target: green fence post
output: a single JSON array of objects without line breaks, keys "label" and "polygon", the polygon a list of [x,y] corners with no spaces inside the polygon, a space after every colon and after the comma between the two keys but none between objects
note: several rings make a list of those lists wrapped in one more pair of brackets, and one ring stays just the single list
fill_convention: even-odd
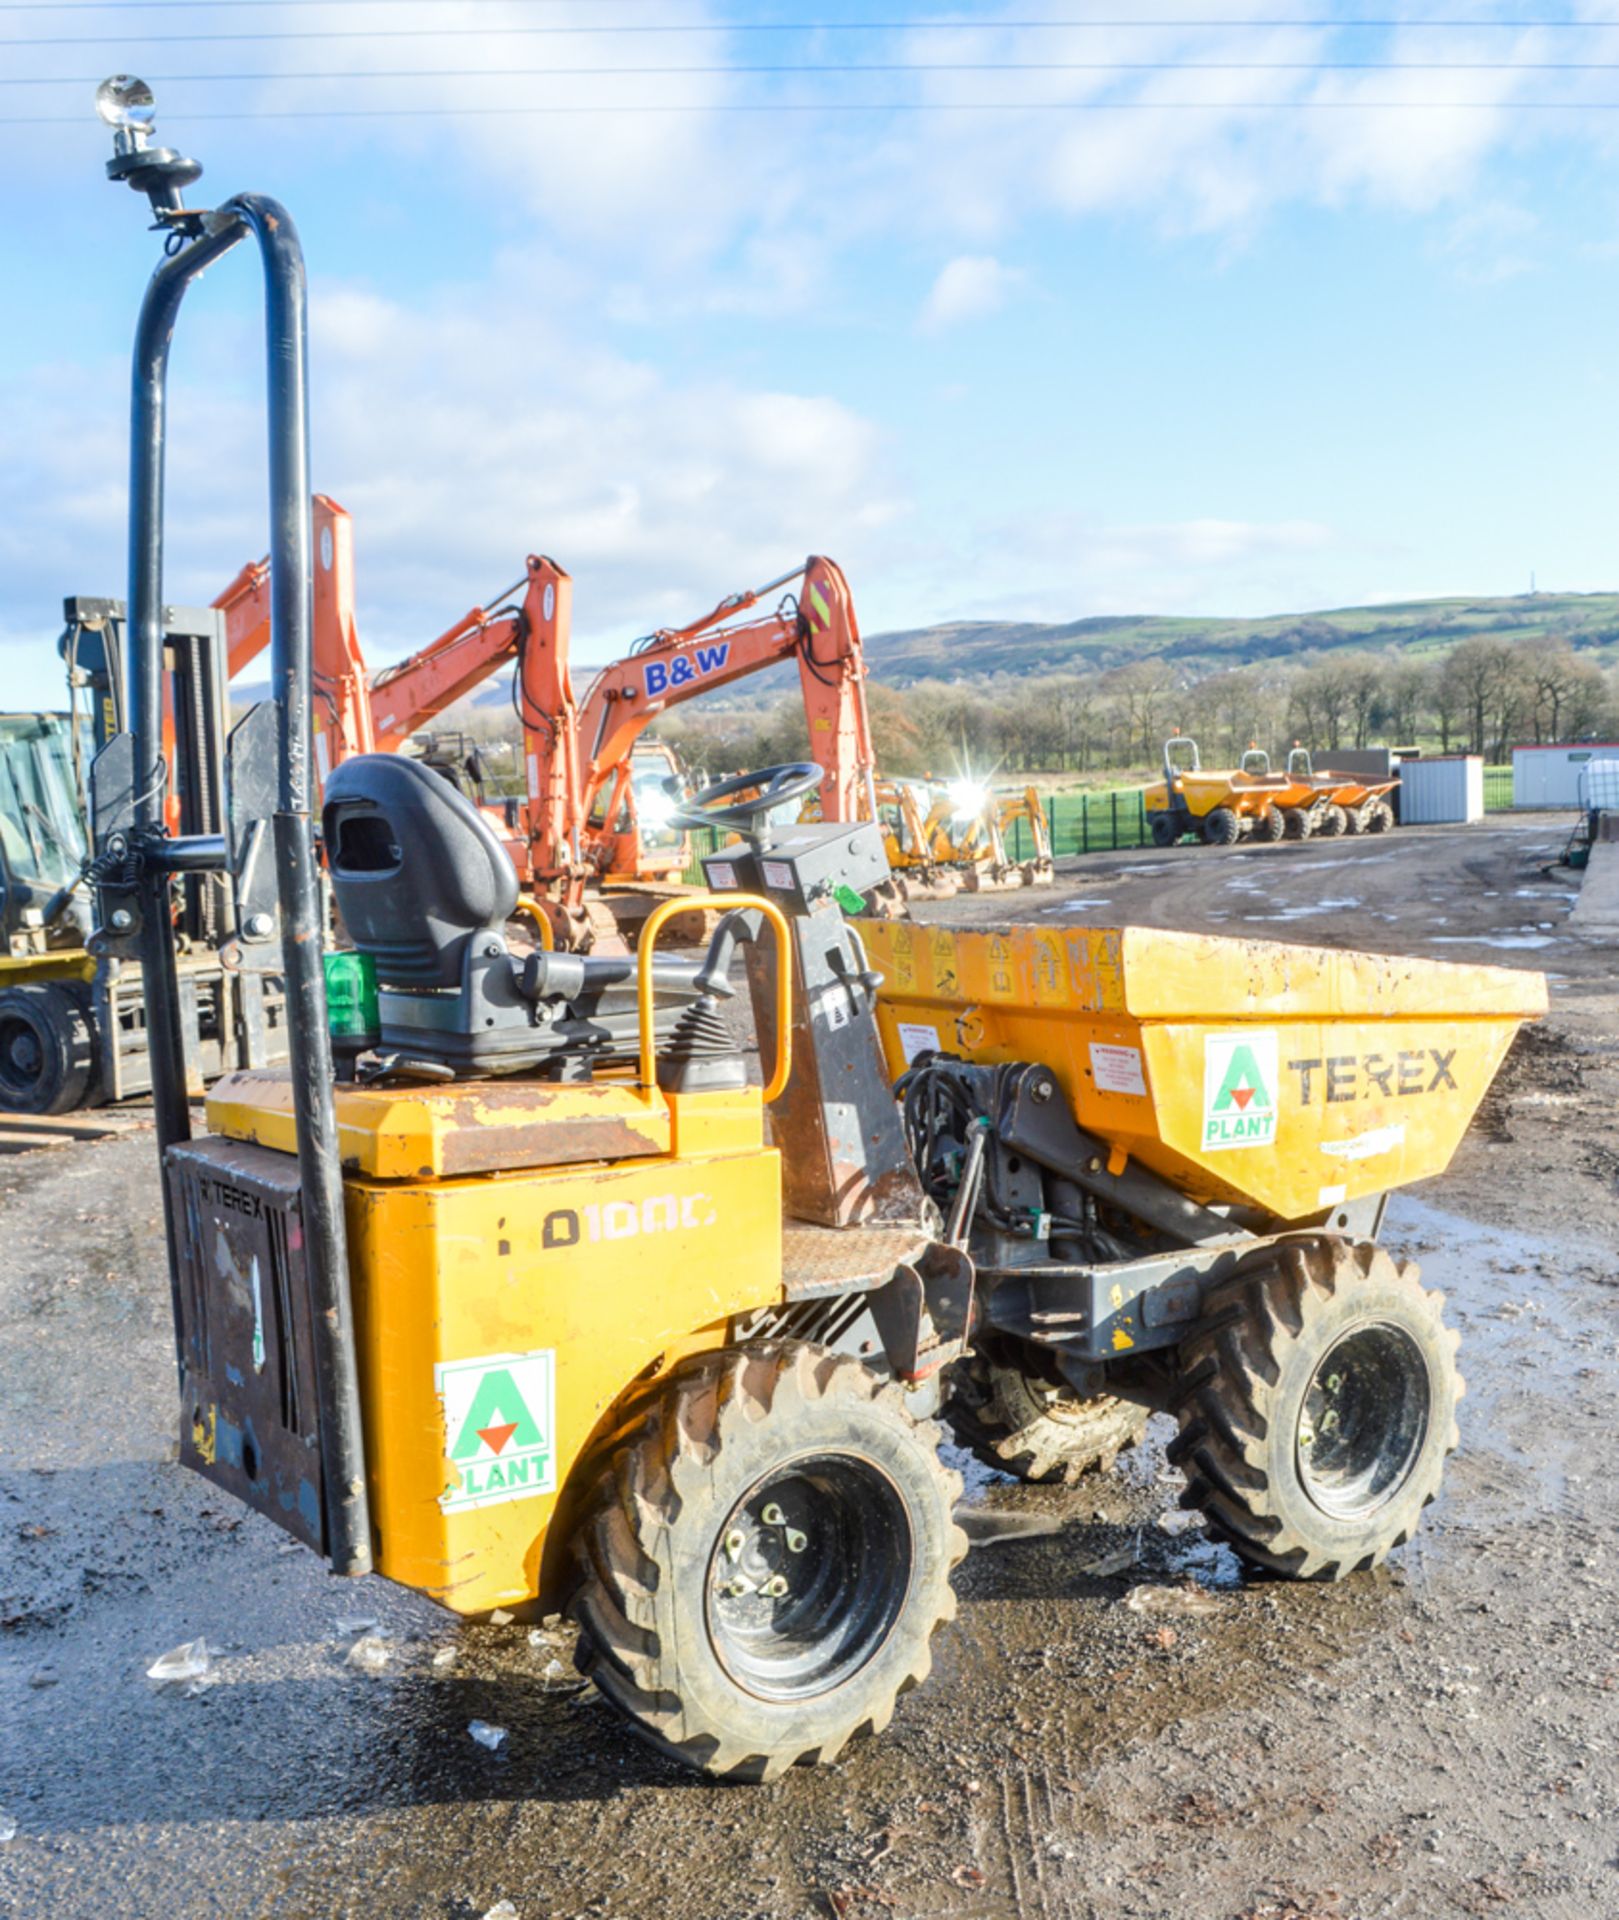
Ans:
[{"label": "green fence post", "polygon": [[1111,841],[1113,849],[1117,850],[1119,846],[1118,795],[1116,788],[1110,795],[1111,829]]},{"label": "green fence post", "polygon": [[1137,792],[1137,847],[1145,847],[1148,843],[1144,798],[1144,789]]}]

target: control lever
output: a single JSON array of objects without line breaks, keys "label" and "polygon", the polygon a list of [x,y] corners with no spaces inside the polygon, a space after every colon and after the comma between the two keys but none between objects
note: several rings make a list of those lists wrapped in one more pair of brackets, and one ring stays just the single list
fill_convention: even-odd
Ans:
[{"label": "control lever", "polygon": [[[635,955],[591,956],[538,949],[526,956],[518,984],[521,995],[531,1002],[553,999],[571,1002],[587,996],[594,997],[612,988],[635,983],[637,964]],[[729,997],[734,991],[722,972],[716,981],[707,978],[715,944],[710,942],[709,957],[702,962],[659,955],[652,960],[653,987],[671,992],[708,994]]]}]

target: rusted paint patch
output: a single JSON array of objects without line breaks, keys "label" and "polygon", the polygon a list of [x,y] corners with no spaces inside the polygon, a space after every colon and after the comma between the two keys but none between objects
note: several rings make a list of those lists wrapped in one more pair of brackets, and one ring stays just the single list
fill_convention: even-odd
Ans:
[{"label": "rusted paint patch", "polygon": [[655,1155],[667,1145],[654,1129],[639,1128],[621,1115],[572,1115],[538,1119],[524,1126],[503,1125],[496,1136],[476,1128],[458,1128],[445,1136],[441,1150],[444,1175],[541,1166],[567,1165]]}]

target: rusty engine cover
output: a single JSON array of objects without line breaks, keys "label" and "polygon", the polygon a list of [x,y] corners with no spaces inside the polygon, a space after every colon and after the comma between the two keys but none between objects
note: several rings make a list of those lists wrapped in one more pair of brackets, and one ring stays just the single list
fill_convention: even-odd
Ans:
[{"label": "rusty engine cover", "polygon": [[165,1162],[175,1220],[180,1223],[176,1301],[182,1376],[180,1460],[321,1553],[327,1548],[313,1340],[303,1262],[302,1214],[297,1161],[293,1156],[212,1136],[170,1149]]}]

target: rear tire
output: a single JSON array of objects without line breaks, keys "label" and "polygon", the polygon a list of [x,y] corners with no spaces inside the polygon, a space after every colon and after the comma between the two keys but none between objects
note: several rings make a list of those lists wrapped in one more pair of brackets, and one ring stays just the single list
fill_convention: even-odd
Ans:
[{"label": "rear tire", "polygon": [[1369,834],[1378,834],[1391,830],[1396,824],[1392,807],[1386,800],[1379,798],[1368,803],[1363,815],[1363,831]]},{"label": "rear tire", "polygon": [[1284,837],[1290,840],[1304,840],[1311,836],[1313,829],[1313,820],[1309,810],[1301,807],[1286,807],[1278,810],[1284,817]]},{"label": "rear tire", "polygon": [[853,1360],[808,1344],[785,1343],[707,1355],[678,1371],[649,1413],[625,1436],[575,1543],[581,1577],[569,1607],[581,1629],[577,1663],[648,1741],[684,1765],[724,1779],[765,1781],[794,1764],[831,1762],[854,1735],[886,1727],[899,1694],[927,1678],[934,1630],[956,1612],[949,1576],[968,1546],[951,1515],[962,1484],[937,1458],[938,1428],[911,1420],[900,1390]]},{"label": "rear tire", "polygon": [[1293,1241],[1258,1251],[1206,1295],[1202,1322],[1181,1346],[1174,1408],[1181,1430],[1167,1452],[1189,1477],[1181,1505],[1203,1511],[1210,1529],[1253,1565],[1294,1578],[1332,1580],[1374,1566],[1409,1538],[1440,1486],[1445,1461],[1458,1442],[1455,1408],[1465,1388],[1454,1364],[1459,1336],[1442,1322],[1443,1295],[1423,1290],[1414,1264],[1398,1265],[1376,1245],[1324,1239]]},{"label": "rear tire", "polygon": [[1287,831],[1287,823],[1283,809],[1273,806],[1267,808],[1260,817],[1257,832],[1259,839],[1269,843],[1276,843],[1283,839]]},{"label": "rear tire", "polygon": [[54,1115],[71,1111],[84,1103],[94,1064],[94,1039],[88,1012],[65,987],[51,983],[25,985],[0,991],[0,1110],[38,1115]]},{"label": "rear tire", "polygon": [[1105,1394],[1087,1400],[984,1352],[975,1351],[957,1364],[943,1415],[955,1438],[986,1465],[1032,1483],[1075,1484],[1085,1473],[1110,1471],[1121,1451],[1140,1442],[1148,1417],[1145,1409]]},{"label": "rear tire", "polygon": [[1326,838],[1339,837],[1347,831],[1348,819],[1345,809],[1334,802],[1323,808],[1315,824],[1315,833]]},{"label": "rear tire", "polygon": [[1154,846],[1164,848],[1174,845],[1181,836],[1180,827],[1170,814],[1154,812],[1148,816],[1150,836]]},{"label": "rear tire", "polygon": [[1357,836],[1363,831],[1364,819],[1360,808],[1351,807],[1343,809],[1344,815],[1344,830],[1348,835]]},{"label": "rear tire", "polygon": [[1213,809],[1205,817],[1202,825],[1203,837],[1209,845],[1233,845],[1239,839],[1242,830],[1240,820],[1234,810],[1221,806]]}]

